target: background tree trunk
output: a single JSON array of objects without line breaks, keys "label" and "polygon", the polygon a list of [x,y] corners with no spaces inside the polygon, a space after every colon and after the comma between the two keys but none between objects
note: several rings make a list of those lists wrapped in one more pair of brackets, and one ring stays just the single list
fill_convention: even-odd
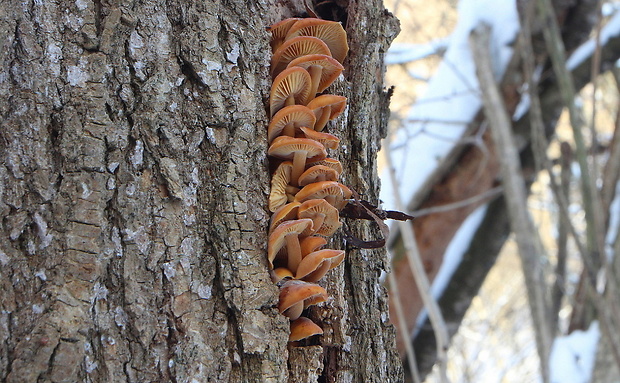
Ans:
[{"label": "background tree trunk", "polygon": [[[193,3],[176,0],[131,2],[77,0],[73,2],[14,2],[2,4],[2,69],[0,80],[2,124],[0,148],[4,166],[0,166],[0,379],[7,382],[266,381],[349,381],[386,382],[402,380],[402,371],[388,320],[386,295],[377,278],[387,266],[385,252],[347,249],[347,261],[323,282],[332,298],[310,314],[326,331],[311,347],[287,348],[288,321],[276,311],[278,291],[268,277],[266,257],[269,182],[266,134],[270,52],[265,27],[284,18],[303,15],[303,8],[284,1],[217,0]],[[351,51],[345,66],[347,80],[336,83],[333,93],[349,97],[349,110],[331,131],[342,138],[342,147],[336,155],[345,165],[344,183],[377,203],[376,151],[385,132],[387,97],[382,89],[383,55],[398,28],[395,19],[385,12],[380,1],[338,1],[318,11],[346,22]],[[369,223],[347,222],[348,229],[362,237],[377,236]],[[333,249],[346,246],[341,236],[332,241]]]}]

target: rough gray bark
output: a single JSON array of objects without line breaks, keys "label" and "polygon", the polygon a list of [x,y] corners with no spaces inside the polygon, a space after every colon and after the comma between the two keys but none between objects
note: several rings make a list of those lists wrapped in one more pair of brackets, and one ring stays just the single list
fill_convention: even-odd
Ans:
[{"label": "rough gray bark", "polygon": [[[286,382],[289,378],[301,381],[400,381],[402,373],[388,319],[385,293],[377,281],[386,254],[348,249],[348,261],[324,283],[333,299],[313,312],[327,333],[313,348],[287,351],[288,323],[276,310],[278,289],[270,282],[266,261],[268,176],[265,103],[270,87],[267,25],[304,11],[286,2],[241,0],[196,2],[177,1],[109,2],[13,2],[0,5],[2,40],[0,83],[2,117],[0,183],[0,379],[7,382],[260,381]],[[339,158],[348,161],[345,183],[377,200],[375,153],[384,130],[387,99],[382,89],[382,54],[398,29],[392,17],[384,12],[379,1],[344,3],[351,48],[346,78],[334,91],[349,97],[348,117],[340,122],[336,132],[344,141]],[[371,236],[369,226],[354,223],[352,230]]]}]

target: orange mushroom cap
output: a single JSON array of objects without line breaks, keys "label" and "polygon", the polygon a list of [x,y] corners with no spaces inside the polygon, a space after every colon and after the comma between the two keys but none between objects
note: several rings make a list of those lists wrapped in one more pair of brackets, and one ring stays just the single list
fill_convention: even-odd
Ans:
[{"label": "orange mushroom cap", "polygon": [[287,185],[288,187],[292,179],[291,175],[292,173],[293,163],[290,161],[285,161],[280,164],[272,176],[271,181],[271,186],[269,198],[269,211],[274,212],[281,207],[287,204],[288,200]]},{"label": "orange mushroom cap", "polygon": [[281,250],[286,249],[287,268],[293,272],[296,272],[297,267],[301,259],[301,250],[299,240],[299,236],[305,232],[312,229],[312,219],[301,219],[283,222],[275,228],[269,237],[268,246],[268,262],[273,269],[273,264],[276,257]]},{"label": "orange mushroom cap", "polygon": [[332,120],[342,114],[346,107],[346,97],[335,95],[326,94],[317,97],[311,100],[308,104],[308,108],[312,110],[316,118],[316,123],[313,130],[322,131],[328,121]]},{"label": "orange mushroom cap", "polygon": [[291,26],[285,38],[285,42],[298,36],[313,36],[324,41],[329,48],[332,57],[342,63],[348,52],[347,36],[341,24],[337,22],[324,20],[313,18],[305,18],[298,21]]},{"label": "orange mushroom cap", "polygon": [[307,160],[319,160],[325,158],[327,154],[323,145],[316,141],[304,138],[293,138],[285,136],[275,138],[268,151],[268,155],[282,159],[293,159],[293,167],[291,175],[291,181],[293,185],[297,185],[299,177],[303,173],[305,166]]},{"label": "orange mushroom cap", "polygon": [[303,309],[311,305],[326,301],[328,297],[324,288],[316,284],[298,280],[291,280],[284,283],[280,291],[278,308],[280,312],[288,317],[292,320],[296,319],[300,316]]},{"label": "orange mushroom cap", "polygon": [[276,77],[273,82],[270,94],[270,111],[271,117],[283,107],[298,104],[305,105],[309,99],[311,83],[311,78],[307,71],[302,68],[296,67],[285,69]]},{"label": "orange mushroom cap", "polygon": [[311,320],[305,317],[300,317],[290,323],[290,329],[289,342],[298,341],[310,337],[310,336],[323,334],[323,330],[316,324]]},{"label": "orange mushroom cap", "polygon": [[338,210],[323,199],[313,199],[303,202],[298,209],[298,219],[308,218],[313,220],[312,234],[317,234],[325,236],[330,236],[334,234],[337,229],[341,226],[341,222],[339,220],[339,214]]},{"label": "orange mushroom cap", "polygon": [[311,253],[318,250],[323,246],[327,244],[327,240],[323,237],[317,236],[308,236],[300,240],[300,247],[302,254],[302,258]]},{"label": "orange mushroom cap", "polygon": [[315,54],[331,55],[329,48],[322,40],[311,36],[298,36],[285,41],[273,54],[271,62],[271,75],[275,76],[285,69],[292,60],[306,55]]},{"label": "orange mushroom cap", "polygon": [[333,150],[337,149],[340,142],[340,139],[336,136],[328,133],[316,131],[312,129],[305,127],[301,127],[300,129],[305,137],[306,138],[312,139],[319,142],[325,146],[325,147]]},{"label": "orange mushroom cap", "polygon": [[351,191],[347,187],[337,182],[331,181],[321,181],[304,186],[295,196],[295,201],[302,202],[312,199],[324,199],[339,210],[341,210],[346,204],[346,199],[348,199],[345,195],[346,191]]},{"label": "orange mushroom cap", "polygon": [[336,170],[324,165],[315,165],[308,168],[300,177],[298,181],[299,185],[303,187],[311,183],[319,182],[324,181],[337,181],[338,177],[338,174]]},{"label": "orange mushroom cap", "polygon": [[292,272],[286,268],[282,267],[278,267],[271,271],[271,278],[273,282],[273,283],[277,284],[279,282],[283,279],[288,278],[294,278],[294,276]]},{"label": "orange mushroom cap", "polygon": [[270,227],[269,231],[270,233],[281,223],[285,221],[297,219],[298,207],[302,204],[298,202],[292,202],[282,206],[275,211],[272,216],[270,220]]},{"label": "orange mushroom cap", "polygon": [[311,282],[316,282],[322,278],[329,270],[338,266],[344,258],[345,252],[341,250],[324,249],[311,253],[304,257],[298,267],[295,278]]},{"label": "orange mushroom cap", "polygon": [[272,36],[270,41],[270,45],[272,49],[272,52],[275,52],[282,44],[288,32],[293,24],[302,18],[287,18],[272,25],[267,29],[271,32]]},{"label": "orange mushroom cap", "polygon": [[288,64],[287,68],[299,66],[307,70],[311,76],[312,84],[310,94],[311,100],[318,93],[322,92],[334,82],[345,68],[336,60],[328,55],[315,54],[313,55],[307,55],[299,57],[293,60]]},{"label": "orange mushroom cap", "polygon": [[297,128],[306,127],[314,127],[316,120],[314,113],[310,109],[303,105],[291,105],[280,109],[272,118],[268,127],[268,142],[271,143],[278,135],[287,135],[294,138]]},{"label": "orange mushroom cap", "polygon": [[343,169],[342,164],[338,160],[331,158],[326,158],[321,160],[315,161],[312,162],[308,161],[309,165],[308,166],[310,167],[318,165],[323,165],[333,169],[338,173],[338,176],[342,173]]}]

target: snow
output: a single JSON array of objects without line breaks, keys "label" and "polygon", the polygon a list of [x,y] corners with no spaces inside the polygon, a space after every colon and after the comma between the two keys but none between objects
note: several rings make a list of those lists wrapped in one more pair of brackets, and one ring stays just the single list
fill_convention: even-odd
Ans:
[{"label": "snow", "polygon": [[[596,44],[595,39],[590,39],[575,50],[571,56],[567,59],[566,65],[569,70],[573,70],[589,57],[591,56],[596,48]],[[600,45],[602,46],[606,44],[609,39],[620,35],[620,12],[616,11],[614,15],[605,25],[600,32]]]},{"label": "snow", "polygon": [[449,282],[452,276],[460,264],[465,252],[468,248],[472,238],[483,219],[486,213],[488,205],[486,204],[479,207],[469,215],[458,230],[445,252],[443,262],[439,271],[432,283],[431,292],[435,299],[439,299]]},{"label": "snow", "polygon": [[435,40],[425,44],[395,43],[391,46],[385,58],[385,64],[388,65],[405,64],[425,58],[432,55],[438,54],[445,50],[447,47],[448,40],[444,39]]},{"label": "snow", "polygon": [[[413,199],[416,193],[436,168],[439,163],[454,147],[479,110],[482,104],[478,90],[478,84],[468,42],[470,31],[483,21],[492,27],[493,52],[495,73],[498,79],[502,76],[512,53],[511,45],[519,29],[518,16],[514,1],[464,0],[459,3],[459,22],[449,40],[447,51],[434,77],[430,80],[426,94],[420,98],[413,107],[404,127],[397,131],[390,150],[397,177],[401,182],[399,190],[401,198],[406,204]],[[385,181],[381,196],[387,209],[394,209],[393,188]],[[401,47],[397,47],[394,55],[403,55]],[[417,57],[419,53],[413,52],[411,58]]]},{"label": "snow", "polygon": [[[469,215],[458,230],[445,252],[443,262],[439,271],[432,283],[431,289],[431,293],[435,300],[438,300],[442,295],[452,276],[457,269],[461,262],[464,254],[468,248],[472,238],[485,215],[488,205],[486,204],[479,207]],[[419,314],[413,337],[422,326],[428,315],[426,308]]]},{"label": "snow", "polygon": [[552,347],[550,358],[550,383],[585,383],[590,382],[595,359],[596,348],[600,335],[598,322],[594,321],[586,332],[578,330],[566,336],[556,338]]}]

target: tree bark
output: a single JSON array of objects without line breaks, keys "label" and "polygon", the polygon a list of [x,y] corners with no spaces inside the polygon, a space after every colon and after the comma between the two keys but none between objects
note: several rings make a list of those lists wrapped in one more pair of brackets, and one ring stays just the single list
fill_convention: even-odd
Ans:
[{"label": "tree bark", "polygon": [[[179,1],[109,2],[14,2],[1,5],[2,15],[1,129],[0,204],[0,378],[5,382],[256,381],[401,381],[403,372],[394,346],[394,331],[388,321],[386,295],[377,278],[386,266],[385,252],[348,249],[345,265],[333,271],[324,284],[332,299],[311,313],[326,332],[311,347],[289,348],[288,321],[276,311],[278,291],[269,278],[266,261],[269,180],[266,133],[270,51],[265,27],[288,16],[301,16],[304,8],[282,1],[216,0],[196,3]],[[383,10],[380,1],[365,2],[349,1],[321,11],[345,19],[351,47],[345,78],[332,91],[349,97],[348,113],[333,130],[344,142],[337,156],[346,166],[344,183],[377,201],[376,151],[385,129],[388,96],[382,91],[383,55],[398,29],[394,18]],[[371,226],[351,222],[351,230],[361,236],[372,236]],[[333,240],[333,247],[344,246],[342,239]]]}]

